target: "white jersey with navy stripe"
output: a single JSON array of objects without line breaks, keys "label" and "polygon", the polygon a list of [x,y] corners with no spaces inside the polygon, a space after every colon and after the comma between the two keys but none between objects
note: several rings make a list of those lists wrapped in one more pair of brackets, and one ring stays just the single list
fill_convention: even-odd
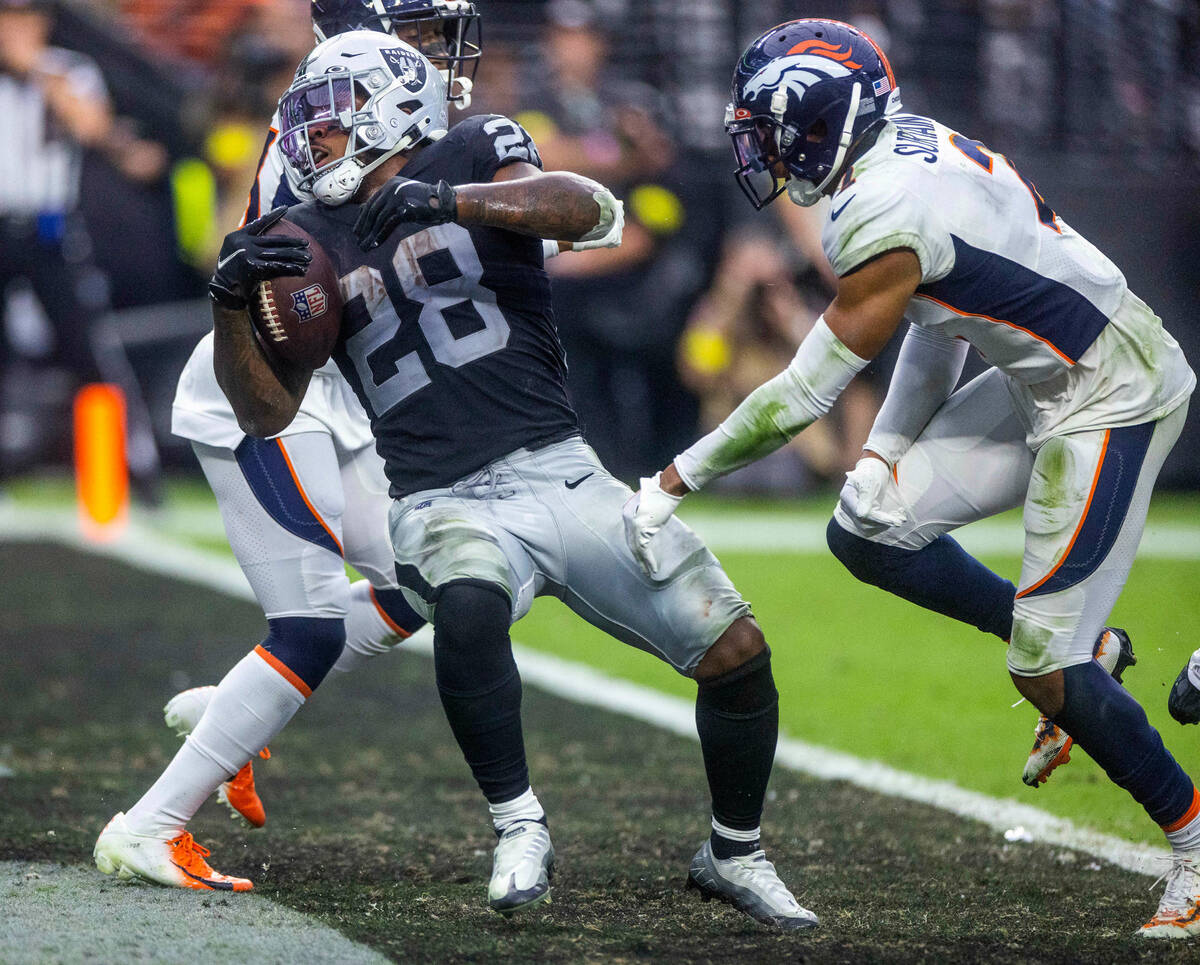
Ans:
[{"label": "white jersey with navy stripe", "polygon": [[[172,411],[172,433],[192,441],[223,448],[235,449],[244,437],[231,406],[216,381],[213,365],[212,334],[199,342],[187,362],[178,383]],[[331,360],[315,372],[297,417],[281,435],[290,435],[310,431],[329,432],[347,450],[373,445],[369,422],[361,405],[341,376],[335,362]],[[278,110],[273,117],[266,137],[255,181],[250,190],[243,225],[281,205],[293,205],[312,197],[295,193],[286,177],[284,163],[278,142],[280,121]]]},{"label": "white jersey with navy stripe", "polygon": [[823,234],[824,249],[837,274],[844,275],[890,249],[910,248],[920,260],[922,280],[905,313],[910,323],[967,340],[989,361],[1011,378],[1012,391],[1028,422],[1030,444],[1036,446],[1051,436],[1100,427],[1130,425],[1161,418],[1192,391],[1196,380],[1178,345],[1147,306],[1129,292],[1123,275],[1110,260],[1060,218],[1006,158],[928,118],[904,114],[892,116],[874,145],[857,160],[832,199]]}]

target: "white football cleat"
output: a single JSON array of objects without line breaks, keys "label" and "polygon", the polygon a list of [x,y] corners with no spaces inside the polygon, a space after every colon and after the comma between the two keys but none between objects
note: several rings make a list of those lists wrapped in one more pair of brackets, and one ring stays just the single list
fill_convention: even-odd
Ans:
[{"label": "white football cleat", "polygon": [[[1035,728],[1035,741],[1027,759],[1022,778],[1024,783],[1035,788],[1046,781],[1056,768],[1068,762],[1073,740],[1065,731],[1042,714]],[[1121,628],[1104,628],[1093,650],[1093,658],[1120,684],[1125,669],[1137,663],[1128,634]]]},{"label": "white football cleat", "polygon": [[[256,790],[252,762],[247,762],[230,781],[221,784],[217,791],[218,801],[230,809],[232,818],[247,827],[256,828],[264,826],[266,821],[265,808]],[[175,731],[177,736],[184,738],[194,730],[216,691],[216,686],[209,685],[188,689],[177,694],[164,706],[164,719],[167,725]],[[258,755],[265,760],[270,758],[270,750],[265,747]]]},{"label": "white football cleat", "polygon": [[1172,866],[1165,876],[1167,883],[1156,913],[1153,918],[1135,932],[1135,937],[1176,939],[1187,938],[1200,935],[1200,852],[1175,852],[1171,857]]},{"label": "white football cleat", "polygon": [[137,878],[156,884],[194,890],[247,891],[253,888],[251,881],[218,873],[211,868],[205,859],[211,852],[197,843],[186,830],[170,838],[136,834],[128,829],[124,813],[118,813],[110,821],[97,840],[92,854],[97,867],[104,874],[116,874],[122,880]]},{"label": "white football cleat", "polygon": [[716,899],[731,905],[763,924],[783,930],[803,930],[818,926],[819,920],[814,913],[800,906],[779,877],[772,863],[766,859],[764,851],[760,850],[748,855],[719,860],[712,853],[710,841],[706,841],[691,862],[687,884],[688,889],[698,889],[703,901]]},{"label": "white football cleat", "polygon": [[501,833],[494,852],[493,869],[488,891],[489,906],[504,916],[550,899],[550,881],[553,875],[555,855],[546,824],[533,820],[522,820],[510,825]]}]

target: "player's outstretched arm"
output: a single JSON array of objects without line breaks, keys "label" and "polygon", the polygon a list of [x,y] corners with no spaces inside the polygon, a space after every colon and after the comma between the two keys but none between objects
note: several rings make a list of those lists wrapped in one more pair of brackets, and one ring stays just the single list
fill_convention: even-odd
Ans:
[{"label": "player's outstretched arm", "polygon": [[619,217],[619,203],[606,188],[594,181],[569,172],[542,172],[532,165],[521,163],[502,167],[492,182],[453,186],[444,181],[431,185],[397,176],[380,187],[364,205],[353,230],[363,250],[370,250],[383,242],[400,223],[431,225],[449,223],[494,227],[541,238],[586,242],[606,237]]},{"label": "player's outstretched arm", "polygon": [[287,236],[265,234],[287,210],[281,207],[226,236],[209,288],[214,321],[214,368],[218,383],[225,393],[243,431],[260,438],[281,432],[295,417],[312,373],[280,364],[272,365],[259,345],[247,309],[248,299],[259,280],[286,275],[303,275],[312,258],[305,240]]},{"label": "player's outstretched arm", "polygon": [[770,454],[829,411],[850,380],[884,347],[902,320],[905,308],[921,279],[920,263],[912,250],[904,249],[887,252],[839,280],[838,294],[802,342],[792,362],[782,373],[757,388],[717,428],[685,450],[662,472],[642,480],[642,490],[631,499],[625,509],[627,537],[634,553],[653,576],[655,570],[651,540],[673,513],[681,497],[720,477]]}]

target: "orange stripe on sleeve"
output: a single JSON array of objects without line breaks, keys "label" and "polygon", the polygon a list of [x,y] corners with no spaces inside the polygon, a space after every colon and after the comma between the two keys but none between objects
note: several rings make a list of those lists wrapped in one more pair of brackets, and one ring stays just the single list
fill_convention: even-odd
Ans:
[{"label": "orange stripe on sleeve", "polygon": [[1016,598],[1021,598],[1032,592],[1049,580],[1068,558],[1086,519],[1094,496],[1105,458],[1111,430],[1106,430],[1103,441],[1098,462],[1084,509],[1078,524],[1065,551],[1058,561],[1045,576],[1032,585],[1018,592]]},{"label": "orange stripe on sleeve", "polygon": [[406,639],[411,636],[410,632],[405,630],[395,623],[385,611],[377,599],[374,586],[371,586],[369,592],[370,597],[380,616],[391,630],[403,639]]},{"label": "orange stripe on sleeve", "polygon": [[1161,825],[1163,831],[1169,833],[1181,830],[1194,820],[1200,813],[1200,790],[1193,787],[1193,798],[1191,804],[1183,816],[1176,821],[1166,825]]},{"label": "orange stripe on sleeve", "polygon": [[341,543],[310,501],[300,481],[284,445],[282,438],[276,438],[276,442],[287,465],[295,485],[305,504],[316,519],[322,526],[338,548],[339,553],[344,556],[344,550]]},{"label": "orange stripe on sleeve", "polygon": [[297,675],[280,660],[261,645],[255,647],[255,653],[282,676],[306,698],[311,697],[312,689]]}]

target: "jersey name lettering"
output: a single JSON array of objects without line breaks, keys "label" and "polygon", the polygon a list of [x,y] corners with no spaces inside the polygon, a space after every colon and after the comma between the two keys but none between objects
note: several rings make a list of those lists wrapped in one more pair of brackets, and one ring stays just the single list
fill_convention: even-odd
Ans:
[{"label": "jersey name lettering", "polygon": [[938,136],[932,122],[925,118],[911,115],[895,117],[893,121],[897,129],[894,153],[901,156],[922,156],[925,163],[935,163],[938,158]]}]

